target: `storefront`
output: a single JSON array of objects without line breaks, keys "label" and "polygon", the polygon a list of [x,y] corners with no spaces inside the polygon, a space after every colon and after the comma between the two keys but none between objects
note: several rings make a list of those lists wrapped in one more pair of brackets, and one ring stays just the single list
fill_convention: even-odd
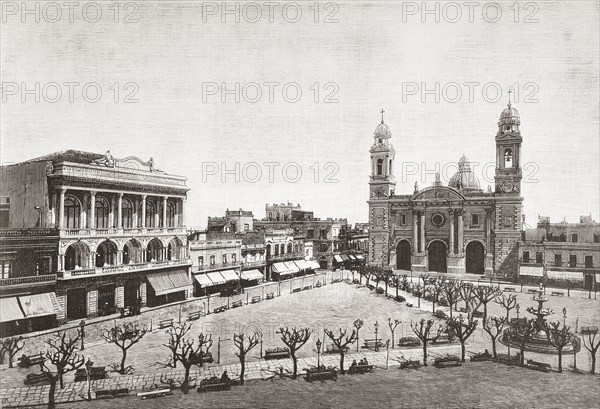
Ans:
[{"label": "storefront", "polygon": [[27,328],[23,325],[25,317],[20,307],[16,297],[0,298],[0,333],[4,336],[10,336],[26,332]]},{"label": "storefront", "polygon": [[107,284],[109,285],[98,286],[98,316],[104,316],[116,313],[116,305],[115,288],[116,288],[114,284]]},{"label": "storefront", "polygon": [[271,267],[273,281],[279,281],[284,280],[292,278],[295,272],[297,272],[297,266],[292,270],[287,267],[286,263],[282,262],[274,263]]},{"label": "storefront", "polygon": [[19,296],[18,300],[25,318],[25,324],[28,328],[27,332],[35,331],[39,331],[55,327],[56,326],[57,304],[56,296],[53,291],[52,293],[30,294],[32,295]]},{"label": "storefront", "polygon": [[147,302],[148,306],[156,306],[178,301],[186,300],[186,292],[192,289],[193,283],[189,280],[187,272],[182,270],[175,270],[173,271],[166,271],[150,274],[146,276],[148,284],[147,289]]},{"label": "storefront", "polygon": [[67,302],[67,320],[73,320],[82,319],[87,317],[87,292],[85,286],[80,288],[72,288],[67,290],[66,294]]},{"label": "storefront", "polygon": [[225,270],[221,271],[216,271],[194,275],[195,282],[194,287],[194,296],[204,296],[206,295],[220,293],[221,296],[225,296],[239,294],[241,291],[240,279],[234,270]]},{"label": "storefront", "polygon": [[260,271],[256,269],[241,271],[240,277],[242,286],[247,287],[255,286],[264,280],[264,276]]}]

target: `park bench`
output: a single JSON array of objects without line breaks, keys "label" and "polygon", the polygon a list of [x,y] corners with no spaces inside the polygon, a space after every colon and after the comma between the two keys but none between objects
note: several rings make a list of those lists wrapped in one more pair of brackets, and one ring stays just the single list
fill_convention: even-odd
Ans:
[{"label": "park bench", "polygon": [[406,306],[409,307],[413,307],[413,304],[412,303],[408,303],[407,301]]},{"label": "park bench", "polygon": [[292,291],[292,293],[296,293],[302,291],[302,288],[298,287],[296,289],[295,287]]},{"label": "park bench", "polygon": [[498,354],[497,357],[498,362],[501,363],[508,365],[517,365],[519,364],[519,360],[517,356],[513,356],[506,354]]},{"label": "park bench", "polygon": [[27,374],[24,382],[26,386],[34,386],[45,385],[50,384],[50,380],[48,375],[49,374],[41,372],[43,373],[35,374]]},{"label": "park bench", "polygon": [[265,354],[264,356],[265,360],[272,359],[280,359],[289,358],[290,356],[290,352],[288,348],[283,348],[278,347],[271,349],[267,349],[265,350]]},{"label": "park bench", "polygon": [[441,335],[432,341],[432,345],[448,344],[452,343],[455,340],[445,334],[444,334],[442,335]]},{"label": "park bench", "polygon": [[339,348],[334,344],[327,344],[324,351],[322,352],[325,354],[338,354],[341,352]]},{"label": "park bench", "polygon": [[485,352],[475,354],[470,357],[470,361],[473,362],[488,361],[492,359],[492,355],[486,350]]},{"label": "park bench", "polygon": [[312,286],[305,286],[301,289],[304,290],[308,290],[312,289]]},{"label": "park bench", "polygon": [[515,292],[515,288],[513,287],[504,287],[503,291],[504,290],[506,292]]},{"label": "park bench", "polygon": [[151,398],[155,398],[170,395],[174,394],[173,393],[170,389],[166,388],[164,389],[158,389],[151,391],[145,392],[141,392],[137,393],[137,397],[139,397],[143,399]]},{"label": "park bench", "polygon": [[320,281],[317,281],[317,283],[315,285],[316,288],[320,288],[322,285]]},{"label": "park bench", "polygon": [[193,321],[197,320],[204,315],[202,310],[197,310],[195,311],[190,311],[188,314],[188,321]]},{"label": "park bench", "polygon": [[18,366],[21,368],[28,368],[35,365],[40,365],[40,370],[42,369],[42,365],[45,360],[45,359],[41,353],[40,354],[27,356],[28,355],[22,355],[19,359]]},{"label": "park bench", "polygon": [[318,380],[322,381],[329,380],[337,380],[337,371],[333,369],[315,369],[309,370],[307,369],[306,377],[306,381],[310,382]]},{"label": "park bench", "polygon": [[232,308],[242,307],[240,306],[242,306],[242,302],[243,301],[239,300],[232,303]]},{"label": "park bench", "polygon": [[213,312],[215,313],[219,313],[223,312],[227,310],[227,306],[222,306],[214,308]]},{"label": "park bench", "polygon": [[366,339],[365,341],[364,339],[364,344],[362,347],[362,348],[369,349],[376,349],[384,346],[383,342],[379,339],[375,340],[376,339]]},{"label": "park bench", "polygon": [[173,319],[171,318],[172,319],[159,320],[158,324],[159,328],[160,329],[169,328],[167,327],[172,327],[173,323]]},{"label": "park bench", "polygon": [[435,367],[440,368],[450,367],[457,366],[461,366],[461,362],[459,357],[452,355],[447,355],[447,356],[435,358],[434,365]]},{"label": "park bench", "polygon": [[535,289],[529,289],[526,291],[530,294],[533,294],[537,292],[537,290]]},{"label": "park bench", "polygon": [[262,300],[261,296],[253,296],[251,300],[252,303],[257,303],[261,301]]},{"label": "park bench", "polygon": [[375,288],[376,287],[371,284],[370,283],[367,287],[369,288],[369,290],[373,291]]},{"label": "park bench", "polygon": [[528,359],[527,362],[527,368],[528,366],[531,370],[532,369],[544,372],[550,372],[551,370],[551,365],[546,363],[541,362],[530,359]]},{"label": "park bench", "polygon": [[213,357],[212,352],[208,352],[202,355],[202,362],[205,363],[210,363],[214,362],[214,361]]},{"label": "park bench", "polygon": [[351,374],[361,374],[373,372],[374,366],[375,365],[362,365],[358,365],[350,366],[348,372]]},{"label": "park bench", "polygon": [[117,388],[115,389],[100,389],[95,391],[96,396],[97,400],[99,398],[114,398],[118,396],[127,396],[129,392],[129,388]]},{"label": "park bench", "polygon": [[419,360],[415,360],[409,359],[409,360],[401,362],[400,365],[400,369],[418,369],[420,366],[421,365]]},{"label": "park bench", "polygon": [[[104,379],[108,376],[104,367],[92,367],[90,374],[90,380],[97,380]],[[86,369],[81,368],[76,371],[75,378],[75,382],[87,381],[87,374]]]},{"label": "park bench", "polygon": [[198,392],[201,393],[213,391],[217,391],[230,390],[231,388],[231,382],[227,381],[222,381],[218,376],[214,376],[210,378],[206,378],[201,381],[200,385],[197,389]]},{"label": "park bench", "polygon": [[564,292],[556,291],[554,291],[550,293],[552,294],[550,295],[555,296],[564,296]]},{"label": "park bench", "polygon": [[271,293],[267,293],[266,298],[267,300],[274,299],[274,294],[272,291]]},{"label": "park bench", "polygon": [[402,337],[398,342],[398,346],[403,347],[416,347],[421,345],[421,341],[416,337]]}]

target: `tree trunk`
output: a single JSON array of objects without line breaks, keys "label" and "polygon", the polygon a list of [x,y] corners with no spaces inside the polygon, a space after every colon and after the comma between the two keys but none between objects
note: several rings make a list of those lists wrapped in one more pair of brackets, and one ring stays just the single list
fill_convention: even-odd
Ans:
[{"label": "tree trunk", "polygon": [[450,304],[449,302],[450,312],[450,318],[452,318],[453,307],[451,302]]},{"label": "tree trunk", "polygon": [[562,373],[562,348],[558,349],[558,372],[561,373]]},{"label": "tree trunk", "polygon": [[497,359],[496,342],[496,338],[492,337],[492,342],[493,358],[496,359]]},{"label": "tree trunk", "polygon": [[435,299],[433,302],[433,312],[435,315]]},{"label": "tree trunk", "polygon": [[400,297],[399,296],[398,289],[399,285],[396,285],[396,298]]},{"label": "tree trunk", "polygon": [[465,345],[464,341],[461,340],[461,362],[464,363],[465,363]]},{"label": "tree trunk", "polygon": [[50,381],[50,385],[48,399],[48,409],[54,409],[55,407],[55,393],[57,380],[54,376]]},{"label": "tree trunk", "polygon": [[127,353],[127,351],[126,349],[122,349],[122,354],[121,367],[119,373],[123,375],[124,373],[125,375],[125,365]]},{"label": "tree trunk", "polygon": [[487,317],[487,303],[485,303],[484,306],[484,312],[483,321],[484,323]]},{"label": "tree trunk", "polygon": [[293,372],[292,379],[296,379],[297,377],[297,359],[295,355],[295,350],[293,354],[291,354],[291,355],[293,362]]},{"label": "tree trunk", "polygon": [[189,375],[191,367],[191,364],[187,365],[184,365],[185,369],[184,381],[182,383],[181,387],[181,391],[186,394],[189,392]]},{"label": "tree trunk", "polygon": [[56,368],[59,369],[58,374],[60,382],[60,389],[63,389],[64,387],[64,382],[63,377],[62,368]]},{"label": "tree trunk", "polygon": [[341,374],[345,374],[344,365],[344,358],[345,356],[344,352],[340,352],[340,370]]},{"label": "tree trunk", "polygon": [[595,374],[596,360],[596,351],[593,351],[595,352],[591,354],[591,369],[590,373],[593,374]]},{"label": "tree trunk", "polygon": [[506,321],[508,324],[509,320],[509,309],[507,309],[506,312]]},{"label": "tree trunk", "polygon": [[427,366],[427,341],[425,340],[423,340],[423,366]]},{"label": "tree trunk", "polygon": [[523,365],[524,365],[524,350],[525,348],[523,343],[520,348],[520,364]]},{"label": "tree trunk", "polygon": [[240,356],[241,369],[240,374],[240,385],[244,385],[245,367],[245,355],[241,355],[243,356]]}]

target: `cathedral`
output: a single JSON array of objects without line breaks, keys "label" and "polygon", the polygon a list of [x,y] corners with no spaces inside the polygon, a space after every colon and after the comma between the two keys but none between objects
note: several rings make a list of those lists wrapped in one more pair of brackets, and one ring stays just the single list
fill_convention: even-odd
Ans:
[{"label": "cathedral", "polygon": [[416,272],[428,272],[481,274],[487,277],[506,277],[516,275],[518,270],[518,246],[521,239],[522,221],[521,181],[522,177],[520,152],[522,139],[520,131],[520,117],[518,111],[509,104],[501,113],[495,138],[496,156],[495,179],[495,190],[483,192],[466,156],[460,158],[457,171],[446,186],[442,185],[438,174],[432,186],[419,189],[416,182],[413,194],[395,194],[394,168],[395,150],[391,143],[392,135],[387,124],[382,120],[375,129],[374,142],[370,150],[371,166],[369,185],[369,265]]}]

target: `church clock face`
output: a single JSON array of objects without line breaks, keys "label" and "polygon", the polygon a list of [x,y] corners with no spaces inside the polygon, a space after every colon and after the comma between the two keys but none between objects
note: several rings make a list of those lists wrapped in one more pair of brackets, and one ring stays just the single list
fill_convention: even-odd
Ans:
[{"label": "church clock face", "polygon": [[513,187],[512,183],[507,182],[502,185],[502,190],[507,193],[511,192],[513,191]]}]

